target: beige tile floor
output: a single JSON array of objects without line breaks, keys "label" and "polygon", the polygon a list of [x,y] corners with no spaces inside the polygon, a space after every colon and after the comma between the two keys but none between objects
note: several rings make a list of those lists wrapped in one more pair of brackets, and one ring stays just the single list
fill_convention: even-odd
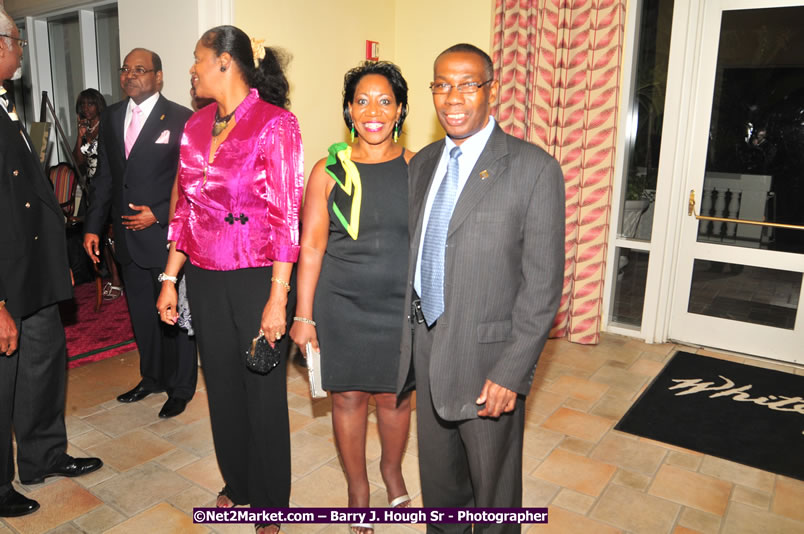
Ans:
[{"label": "beige tile floor", "polygon": [[[538,366],[532,393],[528,396],[524,456],[524,505],[549,508],[549,525],[524,526],[523,531],[533,533],[785,533],[804,533],[804,482],[762,471],[706,455],[614,431],[613,426],[674,351],[675,344],[651,345],[605,333],[599,346],[577,346],[561,340],[550,341]],[[166,395],[155,395],[133,405],[118,404],[114,397],[138,381],[138,361],[136,351],[73,370],[68,373],[67,425],[71,455],[100,455],[106,464],[99,472],[75,479],[50,479],[42,485],[16,487],[41,503],[41,510],[30,516],[0,521],[0,532],[51,533],[254,532],[249,525],[193,525],[189,514],[194,506],[211,506],[222,482],[214,456],[203,376],[195,398],[184,413],[171,420],[159,420],[157,414]],[[288,397],[292,438],[292,506],[346,506],[346,486],[332,438],[329,400],[310,401],[304,371],[291,365],[288,371]],[[388,504],[379,472],[380,449],[375,421],[372,414],[367,447],[372,507]],[[421,505],[417,467],[415,417],[403,468],[414,505]],[[804,375],[804,368],[686,347],[691,351]],[[287,534],[347,532],[345,525],[284,525]],[[423,525],[377,525],[378,534],[424,531]]]}]

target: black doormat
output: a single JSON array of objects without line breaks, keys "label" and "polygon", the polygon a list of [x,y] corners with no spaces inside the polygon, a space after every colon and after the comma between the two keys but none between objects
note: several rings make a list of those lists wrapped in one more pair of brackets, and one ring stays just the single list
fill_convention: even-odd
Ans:
[{"label": "black doormat", "polygon": [[797,479],[804,480],[804,395],[804,377],[786,373],[678,351],[616,426],[617,430],[682,447]]}]

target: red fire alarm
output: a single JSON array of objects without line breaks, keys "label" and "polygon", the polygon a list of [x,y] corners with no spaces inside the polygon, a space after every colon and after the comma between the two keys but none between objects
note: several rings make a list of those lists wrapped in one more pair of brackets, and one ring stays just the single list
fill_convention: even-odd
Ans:
[{"label": "red fire alarm", "polygon": [[375,61],[379,60],[379,42],[376,41],[366,40],[366,59],[371,61]]}]

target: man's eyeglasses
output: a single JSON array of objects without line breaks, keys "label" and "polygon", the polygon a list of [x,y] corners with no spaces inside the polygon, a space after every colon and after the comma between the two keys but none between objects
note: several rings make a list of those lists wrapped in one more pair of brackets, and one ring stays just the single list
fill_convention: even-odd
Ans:
[{"label": "man's eyeglasses", "polygon": [[27,46],[29,42],[25,39],[24,39],[6,34],[0,34],[0,37],[6,37],[18,41],[21,47],[23,48]]},{"label": "man's eyeglasses", "polygon": [[131,73],[138,77],[150,72],[154,72],[156,69],[146,69],[140,66],[134,67],[133,69],[125,66],[118,69],[121,75],[127,75]]},{"label": "man's eyeglasses", "polygon": [[492,82],[493,78],[484,82],[467,82],[459,84],[455,86],[447,83],[439,82],[440,83],[432,82],[429,86],[433,94],[448,94],[454,86],[460,93],[476,93],[482,86]]}]

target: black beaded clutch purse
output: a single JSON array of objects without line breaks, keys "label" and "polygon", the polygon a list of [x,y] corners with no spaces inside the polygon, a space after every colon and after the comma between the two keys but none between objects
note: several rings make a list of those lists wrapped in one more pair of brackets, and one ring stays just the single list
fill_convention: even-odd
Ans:
[{"label": "black beaded clutch purse", "polygon": [[278,346],[271,347],[264,335],[261,331],[259,336],[253,339],[251,344],[245,353],[245,366],[251,371],[263,375],[268,373],[280,363],[280,351]]}]

